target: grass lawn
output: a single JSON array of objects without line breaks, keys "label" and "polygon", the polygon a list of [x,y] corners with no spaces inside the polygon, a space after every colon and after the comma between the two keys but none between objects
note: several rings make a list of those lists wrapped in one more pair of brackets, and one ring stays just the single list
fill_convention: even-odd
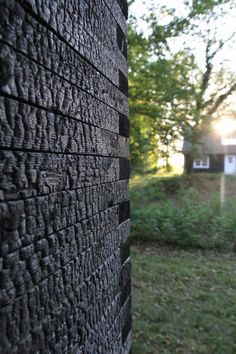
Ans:
[{"label": "grass lawn", "polygon": [[165,247],[159,248],[155,246],[137,246],[132,246],[132,256],[133,272],[132,276],[133,286],[133,354],[156,354],[161,353],[172,354],[177,353],[188,354],[192,353],[223,354],[236,354],[236,255],[232,253],[226,254],[222,253],[218,254],[212,251],[176,251]]}]

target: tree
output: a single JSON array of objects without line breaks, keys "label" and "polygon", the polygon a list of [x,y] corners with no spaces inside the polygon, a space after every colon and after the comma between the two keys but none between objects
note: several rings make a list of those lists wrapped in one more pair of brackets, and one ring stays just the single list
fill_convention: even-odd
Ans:
[{"label": "tree", "polygon": [[181,123],[177,130],[177,125],[183,121],[187,114],[187,106],[186,101],[191,104],[191,97],[194,93],[194,87],[191,82],[191,72],[195,66],[194,57],[191,53],[180,51],[168,59],[164,57],[157,60],[151,59],[150,41],[144,37],[143,33],[137,33],[134,29],[134,25],[130,25],[128,34],[130,50],[129,61],[130,112],[131,128],[131,160],[135,165],[149,161],[156,163],[158,154],[168,159],[167,150],[162,148],[168,141],[168,145],[174,146],[173,143],[180,134]]},{"label": "tree", "polygon": [[209,26],[209,21],[206,21],[206,26],[205,33],[197,33],[203,39],[205,47],[205,62],[204,69],[198,73],[199,78],[196,87],[196,93],[194,101],[194,109],[192,113],[192,118],[188,126],[188,138],[194,147],[194,143],[198,143],[201,137],[207,130],[211,128],[211,124],[216,114],[223,105],[225,110],[230,103],[229,100],[227,106],[227,100],[236,90],[236,78],[235,73],[233,73],[221,63],[217,68],[217,58],[227,44],[235,39],[235,32],[231,33],[229,37],[221,38],[217,31],[213,28]]},{"label": "tree", "polygon": [[[129,57],[131,137],[131,160],[134,164],[147,162],[151,156],[154,161],[159,156],[166,158],[166,166],[169,167],[168,161],[170,152],[174,147],[176,139],[182,136],[186,136],[194,143],[198,142],[203,131],[208,127],[215,113],[236,89],[236,81],[231,74],[230,81],[226,70],[215,70],[215,59],[224,46],[232,40],[233,34],[227,38],[218,38],[214,32],[210,37],[211,23],[210,18],[217,19],[224,9],[225,3],[230,8],[232,1],[215,0],[203,1],[199,0],[190,5],[185,1],[187,12],[186,17],[176,17],[173,10],[165,6],[159,7],[157,12],[152,9],[146,20],[151,30],[149,37],[137,31],[137,23],[133,18],[129,26],[128,36],[130,52]],[[183,42],[181,50],[173,49],[173,38],[179,40],[182,36],[191,33],[192,38],[200,38],[205,44],[205,68],[201,70],[197,64],[196,56],[192,48]],[[162,24],[162,19],[164,15],[170,17],[170,22]]]}]

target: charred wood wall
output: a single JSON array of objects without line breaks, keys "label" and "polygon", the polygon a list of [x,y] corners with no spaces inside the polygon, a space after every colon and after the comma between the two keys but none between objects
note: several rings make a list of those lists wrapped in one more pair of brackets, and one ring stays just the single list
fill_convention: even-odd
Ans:
[{"label": "charred wood wall", "polygon": [[129,206],[128,183],[129,174],[128,149],[129,128],[127,98],[127,55],[126,34],[127,2],[120,0],[60,0],[56,1],[38,0],[0,0],[1,7],[0,26],[0,152],[1,158],[0,181],[0,228],[1,232],[0,259],[0,329],[0,353],[129,353],[131,340],[130,283],[130,261],[128,241],[129,225]]}]

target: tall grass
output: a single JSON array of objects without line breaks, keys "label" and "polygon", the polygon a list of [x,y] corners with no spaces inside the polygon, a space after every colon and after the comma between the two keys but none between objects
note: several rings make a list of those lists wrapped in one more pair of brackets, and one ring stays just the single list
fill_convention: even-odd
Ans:
[{"label": "tall grass", "polygon": [[167,244],[187,248],[216,249],[230,249],[235,248],[236,238],[236,197],[229,198],[222,207],[220,201],[219,193],[212,193],[209,199],[204,200],[201,194],[197,189],[192,187],[189,178],[179,176],[171,178],[163,179],[154,178],[149,180],[146,184],[134,185],[131,188],[132,223],[131,232],[131,237],[132,241],[147,242],[153,241],[162,244]]}]

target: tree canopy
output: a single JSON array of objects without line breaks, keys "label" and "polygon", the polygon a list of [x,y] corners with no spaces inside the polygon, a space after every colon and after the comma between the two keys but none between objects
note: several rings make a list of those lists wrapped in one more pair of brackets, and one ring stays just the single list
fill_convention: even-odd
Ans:
[{"label": "tree canopy", "polygon": [[[197,0],[192,3],[184,0],[185,10],[184,16],[177,16],[175,10],[164,6],[152,6],[143,18],[149,29],[147,34],[139,28],[137,19],[131,16],[128,32],[129,52],[129,70],[131,137],[131,160],[134,165],[155,163],[158,157],[166,158],[168,168],[168,161],[171,150],[176,148],[176,140],[184,136],[196,144],[201,135],[210,125],[212,119],[222,106],[226,105],[227,98],[236,91],[236,81],[235,74],[229,71],[227,67],[219,64],[218,58],[224,47],[233,43],[235,32],[230,33],[226,36],[221,36],[217,28],[217,21],[225,16],[233,6],[233,2],[229,0]],[[205,65],[200,66],[197,58],[196,49],[198,45],[202,52],[201,56]]]}]

